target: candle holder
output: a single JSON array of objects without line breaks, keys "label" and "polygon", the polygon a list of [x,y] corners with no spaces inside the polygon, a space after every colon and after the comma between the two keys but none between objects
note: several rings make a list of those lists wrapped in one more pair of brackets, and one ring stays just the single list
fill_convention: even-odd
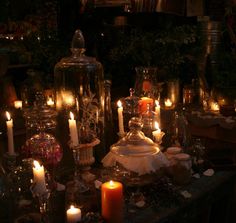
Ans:
[{"label": "candle holder", "polygon": [[38,190],[40,189],[37,186],[37,184],[33,183],[30,188],[32,193],[33,197],[37,198],[39,207],[39,210],[42,218],[41,221],[46,223],[50,223],[49,214],[48,216],[49,208],[49,200],[51,193],[51,192],[47,187],[45,191]]},{"label": "candle holder", "polygon": [[157,133],[155,134],[154,132],[153,134],[155,144],[156,142],[159,146],[162,142],[162,138],[163,138],[165,134],[166,133],[162,131]]},{"label": "candle holder", "polygon": [[71,147],[73,154],[74,161],[75,163],[74,180],[73,179],[74,183],[75,184],[73,184],[79,192],[79,193],[83,193],[89,190],[89,188],[85,183],[81,176],[81,174],[78,167],[79,166],[80,154],[79,146],[74,146],[72,147]]}]

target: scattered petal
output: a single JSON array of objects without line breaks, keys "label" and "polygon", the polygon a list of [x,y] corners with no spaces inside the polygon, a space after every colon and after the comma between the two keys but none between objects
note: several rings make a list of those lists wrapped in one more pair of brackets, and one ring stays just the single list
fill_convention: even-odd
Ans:
[{"label": "scattered petal", "polygon": [[143,207],[144,207],[145,203],[145,201],[143,200],[141,200],[137,202],[136,201],[135,205],[140,208]]},{"label": "scattered petal", "polygon": [[195,173],[194,175],[193,173],[193,177],[197,179],[201,178],[200,177],[200,174],[199,173]]},{"label": "scattered petal", "polygon": [[96,189],[100,189],[100,188],[102,184],[102,182],[97,180],[94,181],[95,187]]},{"label": "scattered petal", "polygon": [[208,176],[212,176],[214,174],[214,170],[212,169],[208,169],[202,173],[204,174],[202,175]]},{"label": "scattered petal", "polygon": [[187,199],[187,198],[191,198],[192,196],[192,194],[185,190],[183,191],[180,192],[180,193],[183,197]]}]

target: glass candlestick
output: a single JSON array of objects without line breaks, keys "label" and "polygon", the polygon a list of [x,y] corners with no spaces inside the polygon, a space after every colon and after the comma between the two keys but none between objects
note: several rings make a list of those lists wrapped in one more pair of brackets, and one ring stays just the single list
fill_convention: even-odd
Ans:
[{"label": "glass candlestick", "polygon": [[85,183],[82,178],[81,175],[79,168],[80,155],[80,151],[79,146],[73,146],[72,148],[73,156],[75,164],[74,181],[74,188],[75,186],[77,190],[81,193],[83,193],[89,190],[89,188]]},{"label": "glass candlestick", "polygon": [[49,200],[51,193],[51,192],[48,188],[44,191],[39,191],[36,184],[34,182],[31,187],[31,191],[33,196],[38,199],[39,209],[41,216],[41,221],[45,223],[50,223],[49,214],[48,216],[49,208]]}]

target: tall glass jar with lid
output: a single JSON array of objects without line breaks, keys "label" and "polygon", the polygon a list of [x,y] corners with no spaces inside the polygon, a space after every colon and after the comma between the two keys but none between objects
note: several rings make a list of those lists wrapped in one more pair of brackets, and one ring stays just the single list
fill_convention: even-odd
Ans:
[{"label": "tall glass jar with lid", "polygon": [[60,126],[67,126],[67,123],[69,112],[72,111],[77,119],[77,126],[79,133],[79,140],[81,144],[90,143],[98,137],[103,143],[104,131],[104,116],[105,96],[104,85],[103,68],[102,64],[92,57],[85,56],[85,47],[84,38],[80,30],[76,30],[72,40],[71,49],[71,54],[69,57],[63,58],[55,65],[54,74],[54,83],[56,94],[56,107],[59,113],[60,121],[61,123],[64,119],[65,123]]}]

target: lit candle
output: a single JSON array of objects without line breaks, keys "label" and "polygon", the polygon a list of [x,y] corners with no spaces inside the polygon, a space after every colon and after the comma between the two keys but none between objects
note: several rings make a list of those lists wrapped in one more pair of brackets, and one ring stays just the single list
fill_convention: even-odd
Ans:
[{"label": "lit candle", "polygon": [[44,166],[39,164],[39,162],[35,160],[34,159],[33,165],[34,163],[33,172],[35,187],[35,192],[41,194],[45,193],[47,189],[46,190],[45,175]]},{"label": "lit candle", "polygon": [[49,97],[47,101],[47,105],[51,107],[55,106],[54,105],[54,102],[52,98],[53,97]]},{"label": "lit candle", "polygon": [[7,127],[8,145],[8,151],[9,155],[13,155],[15,154],[14,149],[13,131],[13,119],[11,119],[11,117],[9,113],[10,112],[6,112],[7,119],[6,123]]},{"label": "lit candle", "polygon": [[155,143],[156,142],[160,144],[162,142],[162,138],[165,134],[164,131],[163,133],[159,127],[159,123],[157,122],[155,122],[155,128],[156,130],[152,132],[153,135],[155,139]]},{"label": "lit candle", "polygon": [[156,119],[158,122],[159,124],[160,122],[160,105],[158,100],[155,100],[155,107]]},{"label": "lit candle", "polygon": [[140,101],[139,99],[139,113],[141,114],[147,111],[147,105],[149,104],[152,111],[153,107],[153,99],[148,97],[142,97]]},{"label": "lit candle", "polygon": [[14,107],[17,109],[22,109],[22,101],[21,100],[17,100],[15,101],[14,102]]},{"label": "lit candle", "polygon": [[118,110],[118,118],[119,132],[122,136],[123,135],[125,134],[124,128],[123,115],[123,109],[121,101],[120,100],[117,102]]},{"label": "lit candle", "polygon": [[67,217],[67,223],[73,223],[80,222],[81,220],[81,211],[80,209],[75,207],[72,204],[69,209],[68,209],[66,213]]},{"label": "lit candle", "polygon": [[112,181],[108,181],[110,182],[103,183],[101,188],[102,198],[102,216],[105,220],[108,223],[119,223],[123,222],[123,186],[121,183]]},{"label": "lit candle", "polygon": [[77,146],[79,144],[78,141],[78,133],[77,129],[76,120],[74,119],[74,115],[71,111],[70,114],[70,119],[68,120],[69,122],[69,128],[71,141],[71,145],[73,146]]},{"label": "lit candle", "polygon": [[220,110],[219,105],[217,102],[211,102],[210,105],[210,109],[213,111],[219,111]]},{"label": "lit candle", "polygon": [[172,101],[168,98],[167,98],[164,103],[165,103],[165,107],[167,108],[171,108],[172,106]]}]

